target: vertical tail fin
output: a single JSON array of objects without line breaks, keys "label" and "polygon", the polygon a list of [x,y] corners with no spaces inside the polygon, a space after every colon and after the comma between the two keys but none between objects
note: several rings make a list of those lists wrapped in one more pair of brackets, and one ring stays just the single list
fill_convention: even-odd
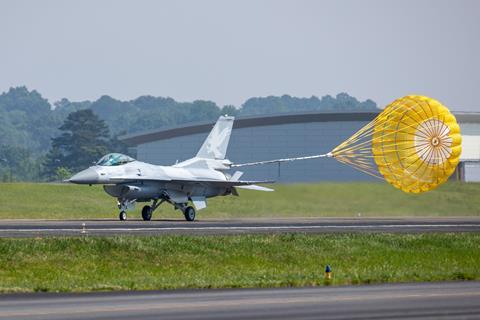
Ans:
[{"label": "vertical tail fin", "polygon": [[234,121],[234,117],[224,116],[220,116],[212,130],[198,152],[196,156],[199,158],[216,159],[222,160],[225,159],[227,149]]}]

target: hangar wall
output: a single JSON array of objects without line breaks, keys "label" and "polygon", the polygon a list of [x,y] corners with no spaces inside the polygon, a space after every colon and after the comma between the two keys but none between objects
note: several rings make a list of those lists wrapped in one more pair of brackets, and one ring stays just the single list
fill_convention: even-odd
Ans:
[{"label": "hangar wall", "polygon": [[[233,129],[227,154],[228,158],[235,163],[241,163],[290,157],[319,154],[328,152],[340,142],[367,123],[365,122],[326,122],[322,123],[289,124],[237,129]],[[323,180],[340,181],[357,180],[370,180],[371,178],[345,166],[332,159],[316,159],[299,162],[280,164],[280,176],[277,163],[261,166],[238,168],[245,173],[241,179],[252,180],[274,180],[282,182],[309,182]],[[185,160],[194,156],[209,133],[204,133],[142,144],[137,146],[137,158],[142,161],[158,164],[172,164],[176,162]]]},{"label": "hangar wall", "polygon": [[[232,133],[227,156],[233,163],[239,163],[318,154],[328,152],[374,118],[375,114],[360,113],[347,116],[343,114],[324,114],[314,113],[273,116],[266,118],[259,117],[255,118],[237,119]],[[120,137],[125,141],[136,148],[136,156],[138,160],[161,165],[169,165],[194,157],[213,125],[204,123],[173,129],[168,129]],[[355,170],[333,159],[323,158],[289,163],[264,165],[260,166],[238,168],[245,173],[241,179],[250,180],[273,180],[281,182],[349,181],[371,181],[376,179]],[[480,135],[480,113],[474,116],[456,116],[459,120],[463,134]],[[469,167],[465,169],[466,180],[477,181],[477,172]],[[469,122],[462,123],[462,119]]]}]

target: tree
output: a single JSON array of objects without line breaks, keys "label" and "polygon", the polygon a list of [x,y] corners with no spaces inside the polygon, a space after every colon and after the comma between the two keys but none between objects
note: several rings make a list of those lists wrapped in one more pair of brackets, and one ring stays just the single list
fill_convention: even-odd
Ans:
[{"label": "tree", "polygon": [[64,167],[58,167],[56,170],[56,176],[57,180],[62,181],[70,177],[71,177],[72,173],[71,171]]},{"label": "tree", "polygon": [[33,158],[29,150],[21,147],[9,145],[0,145],[0,174],[1,180],[5,182],[10,181],[30,181],[38,179],[40,168],[40,163]]},{"label": "tree", "polygon": [[367,100],[362,103],[355,98],[346,93],[340,93],[334,97],[327,95],[320,99],[315,96],[308,98],[301,98],[284,95],[280,97],[274,96],[251,98],[247,100],[239,111],[240,115],[270,114],[291,112],[310,111],[333,112],[345,112],[368,111],[380,111],[377,108],[376,103],[371,100]]},{"label": "tree", "polygon": [[222,115],[235,116],[239,113],[239,111],[235,106],[231,105],[225,105],[221,110],[221,112],[220,112]]},{"label": "tree", "polygon": [[47,177],[51,179],[56,177],[58,173],[57,169],[62,167],[69,171],[75,172],[84,169],[109,151],[109,130],[104,121],[99,119],[89,108],[71,113],[59,129],[63,133],[52,140],[52,147],[47,156],[45,164],[45,173]]},{"label": "tree", "polygon": [[57,121],[52,116],[52,112],[49,102],[45,99],[35,90],[30,91],[25,87],[19,87],[15,88],[10,88],[8,92],[0,94],[0,144],[24,147],[32,152],[32,154],[38,155],[49,148],[51,138],[56,134],[56,128],[62,123]]}]

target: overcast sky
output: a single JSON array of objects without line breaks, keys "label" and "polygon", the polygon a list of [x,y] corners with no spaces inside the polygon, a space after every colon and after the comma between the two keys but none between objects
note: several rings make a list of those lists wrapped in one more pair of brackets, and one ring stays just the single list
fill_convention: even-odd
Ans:
[{"label": "overcast sky", "polygon": [[94,100],[105,94],[120,99],[133,99],[140,95],[169,96],[180,101],[207,99],[222,105],[228,104],[241,105],[248,97],[286,94],[305,97],[347,92],[361,99],[371,98],[382,106],[403,95],[417,93],[435,97],[454,110],[480,111],[480,1],[384,1],[280,1],[244,0],[194,1],[38,1],[0,0],[0,92],[6,91],[9,87],[23,85],[37,90],[52,103],[64,97],[74,101],[89,99]]}]

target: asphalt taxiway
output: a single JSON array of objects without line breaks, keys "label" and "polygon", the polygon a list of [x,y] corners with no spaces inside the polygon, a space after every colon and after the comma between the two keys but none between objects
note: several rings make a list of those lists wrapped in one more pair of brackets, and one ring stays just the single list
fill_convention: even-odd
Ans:
[{"label": "asphalt taxiway", "polygon": [[91,235],[95,236],[185,234],[199,235],[218,234],[278,233],[298,232],[307,233],[383,232],[396,233],[441,232],[480,232],[480,218],[472,217],[464,218],[359,218],[351,219],[347,218],[275,219],[210,220],[200,220],[193,222],[189,222],[182,220],[155,220],[151,221],[131,220],[126,221],[108,220],[0,220],[0,237],[26,237],[49,236],[74,236]]},{"label": "asphalt taxiway", "polygon": [[156,319],[341,319],[480,319],[480,282],[442,282],[436,283],[394,284],[382,285],[297,288],[267,289],[180,290],[176,291],[98,293],[84,294],[21,294],[5,295],[0,297],[0,319],[70,319],[135,319],[139,320]]}]

